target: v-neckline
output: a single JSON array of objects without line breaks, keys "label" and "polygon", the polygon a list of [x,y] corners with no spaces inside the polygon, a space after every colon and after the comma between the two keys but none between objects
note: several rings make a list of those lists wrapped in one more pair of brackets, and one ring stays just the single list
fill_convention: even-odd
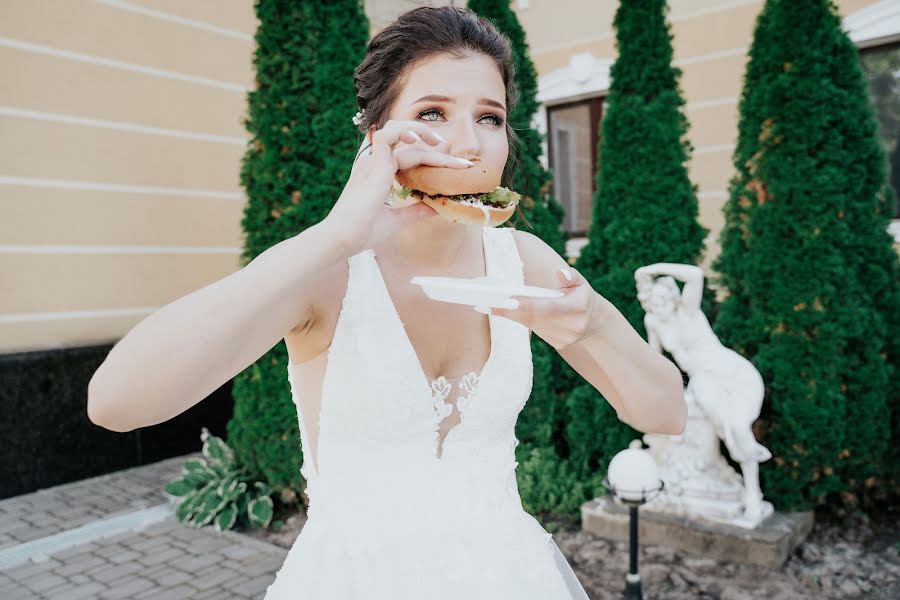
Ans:
[{"label": "v-neckline", "polygon": [[[434,379],[430,379],[422,366],[419,356],[408,334],[391,295],[376,257],[374,250],[370,248],[368,252],[385,292],[388,304],[404,339],[407,348],[420,380],[424,383],[424,388],[429,396],[433,393],[432,382],[447,376],[441,375]],[[489,348],[489,356],[480,371],[476,375],[479,385],[483,380],[495,357],[496,339],[495,316],[488,314],[488,318],[490,343]],[[489,244],[485,242],[486,232],[483,226],[481,236],[485,274],[487,276],[489,258],[487,257]],[[464,378],[475,371],[471,371],[460,376]]]}]

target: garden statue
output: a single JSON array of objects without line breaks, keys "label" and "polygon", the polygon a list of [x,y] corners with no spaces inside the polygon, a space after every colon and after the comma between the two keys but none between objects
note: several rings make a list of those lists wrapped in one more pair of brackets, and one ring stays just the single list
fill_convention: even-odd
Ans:
[{"label": "garden statue", "polygon": [[[685,393],[688,410],[688,422],[682,435],[645,434],[643,438],[660,467],[660,476],[665,482],[665,489],[646,505],[645,509],[724,522],[752,529],[774,511],[772,504],[764,500],[759,483],[758,464],[771,458],[769,450],[756,441],[751,426],[759,416],[764,396],[764,383],[759,372],[749,360],[721,344],[701,309],[704,273],[700,267],[687,264],[657,263],[636,269],[637,297],[646,313],[644,319],[649,344],[658,351],[666,350],[689,378]],[[737,474],[720,453],[720,438],[724,443],[731,458],[740,465],[742,476]],[[680,292],[676,279],[684,282],[684,289]]]}]

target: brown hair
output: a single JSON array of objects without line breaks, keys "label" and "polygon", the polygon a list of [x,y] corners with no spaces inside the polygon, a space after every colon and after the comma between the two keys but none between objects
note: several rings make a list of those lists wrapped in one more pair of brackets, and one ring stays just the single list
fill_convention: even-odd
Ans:
[{"label": "brown hair", "polygon": [[[493,60],[497,66],[505,85],[507,114],[511,113],[518,100],[519,93],[515,81],[515,67],[510,40],[488,20],[467,9],[450,6],[435,7],[423,6],[404,12],[393,22],[376,34],[369,43],[363,60],[353,73],[358,107],[365,110],[358,125],[360,132],[365,134],[373,124],[379,129],[386,123],[391,108],[406,82],[409,72],[422,61],[440,54],[449,54],[455,58],[463,58],[474,53],[480,53]],[[501,179],[504,187],[510,188],[513,175],[518,168],[521,142],[507,117],[505,127],[510,149],[510,156]]]}]

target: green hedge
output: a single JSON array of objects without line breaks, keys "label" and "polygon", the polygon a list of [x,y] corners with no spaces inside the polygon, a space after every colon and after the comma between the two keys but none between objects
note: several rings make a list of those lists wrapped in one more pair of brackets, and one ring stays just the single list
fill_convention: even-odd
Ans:
[{"label": "green hedge", "polygon": [[[680,69],[671,65],[672,49],[665,0],[637,0],[620,4],[614,18],[618,56],[611,69],[611,83],[605,106],[598,152],[600,162],[588,241],[575,265],[597,291],[615,305],[639,334],[647,338],[643,323],[644,311],[636,297],[635,269],[656,262],[699,264],[708,230],[698,222],[697,187],[690,181],[686,165],[693,146],[687,141],[688,122],[683,112],[684,101],[679,88]],[[567,431],[578,462],[604,472],[613,456],[643,434],[620,421],[606,399],[591,386],[579,386],[565,399],[569,414]],[[707,315],[713,314],[713,293],[705,286],[702,307]]]},{"label": "green hedge", "polygon": [[[325,218],[343,189],[360,142],[351,118],[357,111],[352,73],[363,57],[369,34],[369,24],[360,2],[348,0],[325,2],[299,2],[292,0],[257,0],[255,8],[259,23],[255,36],[257,47],[253,59],[258,86],[248,94],[248,115],[244,123],[252,137],[242,162],[241,182],[249,197],[241,224],[246,237],[243,259],[245,264],[273,245],[299,233]],[[299,469],[302,462],[296,408],[291,399],[286,371],[288,360],[285,345],[280,343],[234,379],[234,418],[228,423],[228,441],[241,463],[266,480],[277,491],[283,491],[282,500],[293,499],[304,484]]]},{"label": "green hedge", "polygon": [[761,466],[762,489],[780,510],[799,510],[825,505],[856,505],[861,498],[874,499],[888,492],[897,468],[897,385],[888,385],[898,358],[900,303],[897,278],[898,258],[886,229],[895,199],[886,178],[886,158],[877,139],[877,125],[855,46],[840,28],[841,20],[833,3],[821,0],[769,0],[757,20],[740,102],[739,139],[733,158],[736,174],[730,183],[725,226],[721,236],[722,253],[713,264],[731,295],[724,301],[715,329],[724,343],[751,359],[764,376],[767,394],[760,423],[761,442],[771,450],[774,458]]}]

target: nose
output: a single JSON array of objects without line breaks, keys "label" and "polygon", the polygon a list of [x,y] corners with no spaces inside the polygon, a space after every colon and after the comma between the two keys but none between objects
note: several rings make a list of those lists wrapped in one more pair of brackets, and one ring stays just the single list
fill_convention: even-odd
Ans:
[{"label": "nose", "polygon": [[456,121],[451,132],[451,155],[459,157],[481,156],[481,145],[475,125],[470,119],[464,118]]}]

